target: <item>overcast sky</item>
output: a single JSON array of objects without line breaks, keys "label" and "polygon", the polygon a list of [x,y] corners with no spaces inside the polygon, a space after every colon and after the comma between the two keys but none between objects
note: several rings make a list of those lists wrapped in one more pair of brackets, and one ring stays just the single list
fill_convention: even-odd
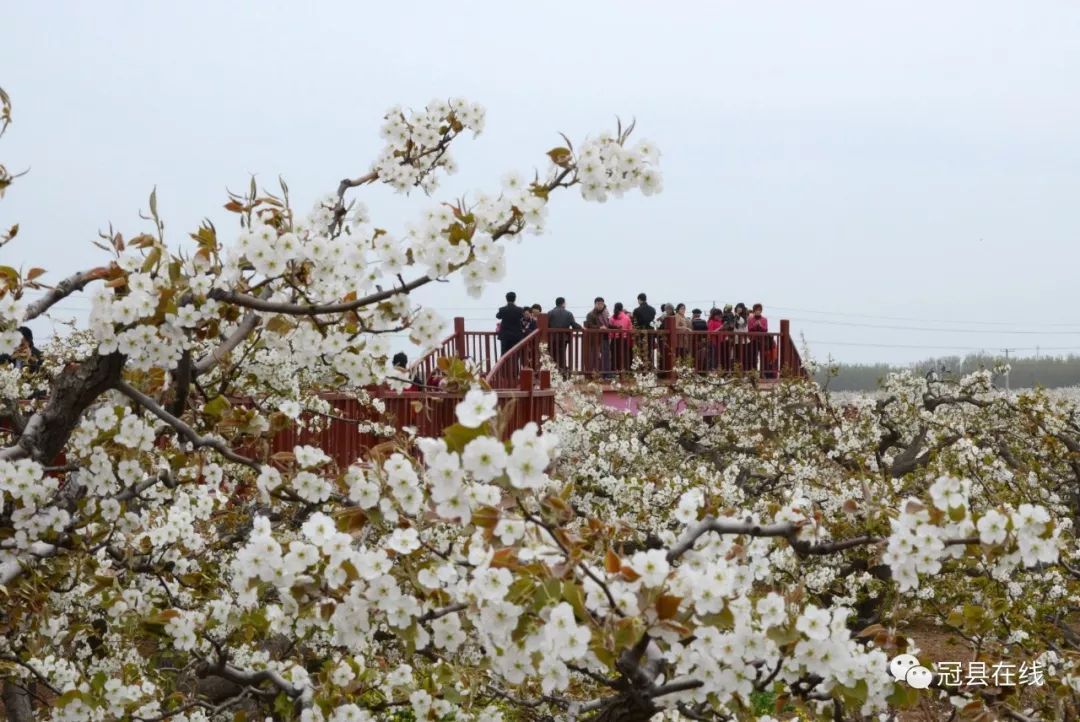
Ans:
[{"label": "overcast sky", "polygon": [[[459,279],[421,292],[419,300],[487,329],[506,289],[548,308],[556,294],[583,308],[598,294],[630,304],[639,290],[658,302],[763,302],[772,323],[789,317],[817,356],[852,361],[903,361],[977,348],[1080,351],[1080,309],[1076,305],[1080,219],[1080,2],[972,2],[590,2],[402,2],[239,3],[7,2],[0,81],[12,97],[16,121],[0,144],[0,157],[11,170],[31,169],[0,203],[0,225],[22,224],[18,242],[0,251],[4,263],[46,265],[54,279],[101,259],[91,242],[110,222],[128,236],[145,229],[136,215],[155,184],[170,238],[179,241],[206,216],[227,227],[225,188],[244,188],[251,173],[271,185],[281,173],[303,209],[344,176],[362,174],[381,145],[376,131],[385,108],[462,95],[486,105],[488,129],[476,139],[463,138],[455,153],[462,170],[440,190],[440,199],[497,185],[503,172],[541,167],[560,130],[575,138],[613,126],[615,116],[638,119],[638,134],[661,147],[665,189],[661,195],[585,204],[575,192],[554,198],[547,235],[510,247],[508,280],[478,301],[468,298]],[[421,195],[403,198],[382,187],[361,192],[379,225],[396,230],[433,202]],[[76,315],[87,303],[74,298],[62,310]]]}]

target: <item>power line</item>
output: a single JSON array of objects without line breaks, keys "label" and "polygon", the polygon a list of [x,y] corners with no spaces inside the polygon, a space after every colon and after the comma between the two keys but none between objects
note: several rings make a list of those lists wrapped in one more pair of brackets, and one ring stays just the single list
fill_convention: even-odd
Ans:
[{"label": "power line", "polygon": [[897,344],[875,343],[840,341],[818,341],[806,339],[805,343],[809,345],[866,347],[875,348],[899,348],[933,350],[955,350],[984,352],[989,351],[1080,351],[1080,347],[1047,347],[1043,346],[1021,347],[967,346],[931,345],[909,344]]},{"label": "power line", "polygon": [[879,324],[870,324],[857,322],[799,318],[793,318],[789,320],[802,323],[865,328],[944,333],[962,333],[990,335],[997,334],[1050,335],[1080,335],[1080,329],[1067,331],[1055,330],[1003,329],[976,329],[954,328],[941,328]]},{"label": "power line", "polygon": [[1043,326],[1054,327],[1071,326],[1080,327],[1080,322],[1025,322],[986,321],[970,319],[955,320],[943,319],[929,319],[910,317],[887,316],[833,311],[824,311],[783,306],[770,304],[770,308],[779,310],[822,315],[861,318],[866,318],[877,320],[905,321],[921,323],[938,323],[994,326],[1007,325],[1013,323],[1023,323],[1033,326]]}]

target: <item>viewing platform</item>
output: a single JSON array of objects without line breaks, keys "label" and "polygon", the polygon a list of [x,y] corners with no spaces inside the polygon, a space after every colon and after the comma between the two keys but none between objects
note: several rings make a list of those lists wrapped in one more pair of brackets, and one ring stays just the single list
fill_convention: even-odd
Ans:
[{"label": "viewing platform", "polygon": [[547,313],[537,317],[537,327],[505,354],[501,354],[496,331],[470,331],[465,329],[465,319],[454,318],[454,333],[433,350],[410,366],[409,375],[425,380],[438,376],[439,359],[464,359],[475,365],[494,390],[521,389],[519,372],[524,369],[540,369],[543,347],[561,373],[572,378],[610,380],[631,373],[636,360],[663,377],[670,377],[678,365],[689,365],[698,373],[745,374],[766,382],[783,377],[806,377],[801,358],[791,338],[789,320],[781,320],[778,332],[716,332],[679,330],[673,317],[666,318],[662,327],[650,330],[572,329],[549,329]]},{"label": "viewing platform", "polygon": [[[604,405],[634,413],[638,407],[636,398],[612,387],[617,379],[630,376],[636,359],[663,379],[670,379],[679,366],[692,367],[695,372],[726,375],[745,374],[766,388],[781,378],[807,376],[797,350],[791,340],[788,320],[781,320],[778,333],[684,331],[677,329],[671,317],[662,328],[652,330],[550,329],[546,313],[539,315],[536,329],[502,355],[496,331],[466,331],[464,318],[454,318],[454,333],[407,369],[408,378],[420,380],[418,389],[397,392],[387,386],[368,387],[368,394],[382,406],[381,410],[370,408],[351,395],[328,390],[322,396],[334,408],[317,430],[292,428],[278,433],[271,443],[271,452],[290,451],[298,444],[311,444],[324,449],[344,468],[387,439],[386,430],[412,429],[416,436],[440,436],[447,427],[455,423],[455,406],[464,398],[465,390],[440,387],[443,368],[456,358],[471,363],[497,395],[502,425],[498,432],[505,439],[531,421],[539,424],[557,414],[551,372],[541,364],[545,350],[560,374],[574,381],[599,384]],[[309,421],[319,415],[307,412]]]}]

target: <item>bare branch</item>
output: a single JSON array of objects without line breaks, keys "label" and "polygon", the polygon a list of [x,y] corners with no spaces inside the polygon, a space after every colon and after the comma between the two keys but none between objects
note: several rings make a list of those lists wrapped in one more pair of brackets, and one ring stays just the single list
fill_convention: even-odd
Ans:
[{"label": "bare branch", "polygon": [[29,321],[41,315],[54,305],[73,293],[80,291],[91,282],[106,278],[109,273],[108,267],[99,267],[94,269],[73,274],[59,282],[54,288],[27,307],[23,320]]},{"label": "bare branch", "polygon": [[869,536],[860,536],[849,539],[829,542],[814,543],[797,538],[802,525],[791,522],[783,522],[762,525],[750,522],[739,522],[727,520],[721,520],[708,516],[700,522],[688,528],[680,541],[669,550],[667,557],[669,562],[676,560],[692,548],[699,538],[709,532],[725,535],[745,535],[755,537],[784,537],[799,554],[828,554],[863,545],[877,544],[883,542],[881,538]]},{"label": "bare branch", "polygon": [[151,398],[123,381],[117,381],[115,388],[181,434],[196,447],[212,448],[229,460],[259,470],[259,464],[254,460],[236,453],[221,440],[201,435],[185,422],[169,413],[159,404]]},{"label": "bare branch", "polygon": [[229,664],[222,659],[217,664],[209,666],[202,674],[202,676],[213,675],[242,686],[257,687],[263,683],[268,681],[291,698],[299,701],[302,708],[309,708],[313,703],[313,687],[299,688],[290,683],[274,670],[265,669],[256,671],[240,669]]},{"label": "bare branch", "polygon": [[254,332],[261,319],[257,313],[250,312],[245,315],[236,329],[222,343],[196,362],[193,367],[194,375],[198,376],[210,371],[223,361],[226,356]]},{"label": "bare branch", "polygon": [[46,677],[33,666],[13,655],[4,654],[0,656],[0,660],[13,663],[27,670],[31,673],[46,687],[54,694],[59,695],[63,693],[52,685]]},{"label": "bare branch", "polygon": [[374,293],[349,302],[321,304],[304,304],[275,302],[245,294],[216,288],[210,293],[210,297],[216,300],[255,310],[290,315],[316,315],[346,313],[388,299],[397,294],[408,293],[432,281],[429,276],[424,275],[402,286]]},{"label": "bare branch", "polygon": [[461,603],[457,603],[438,609],[434,609],[427,612],[420,616],[417,621],[421,623],[432,621],[456,612],[462,611],[468,608],[468,605]]}]

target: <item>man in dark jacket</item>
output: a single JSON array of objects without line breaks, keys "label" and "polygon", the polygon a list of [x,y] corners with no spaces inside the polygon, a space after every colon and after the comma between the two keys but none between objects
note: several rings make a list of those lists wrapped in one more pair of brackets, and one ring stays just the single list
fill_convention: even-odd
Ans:
[{"label": "man in dark jacket", "polygon": [[[656,309],[647,303],[647,295],[643,292],[637,295],[638,305],[632,313],[632,322],[635,329],[647,331],[651,331],[656,315]],[[651,368],[653,364],[653,357],[657,340],[652,333],[646,334],[636,334],[636,353],[643,357],[647,366]]]},{"label": "man in dark jacket", "polygon": [[516,297],[515,292],[508,292],[505,297],[508,303],[499,309],[496,318],[501,322],[498,335],[501,346],[501,354],[504,355],[524,338],[524,314],[523,309],[515,305]]},{"label": "man in dark jacket", "polygon": [[557,366],[564,375],[569,371],[567,361],[567,351],[571,338],[571,330],[583,328],[580,324],[576,322],[573,313],[565,308],[565,297],[558,297],[555,301],[555,307],[548,312],[548,323],[549,331],[555,331],[549,334],[551,351]]},{"label": "man in dark jacket", "polygon": [[647,297],[645,293],[639,293],[637,297],[638,305],[634,310],[632,314],[632,320],[635,328],[644,330],[651,329],[656,316],[656,309],[647,303]]}]

